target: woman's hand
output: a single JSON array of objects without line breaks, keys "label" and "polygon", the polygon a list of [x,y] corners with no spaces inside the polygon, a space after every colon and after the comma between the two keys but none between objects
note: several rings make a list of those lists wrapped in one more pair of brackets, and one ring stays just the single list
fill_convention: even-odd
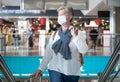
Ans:
[{"label": "woman's hand", "polygon": [[72,36],[74,37],[78,35],[78,29],[72,28],[71,31]]},{"label": "woman's hand", "polygon": [[42,71],[41,70],[37,70],[34,74],[30,75],[30,78],[41,76],[42,76]]}]

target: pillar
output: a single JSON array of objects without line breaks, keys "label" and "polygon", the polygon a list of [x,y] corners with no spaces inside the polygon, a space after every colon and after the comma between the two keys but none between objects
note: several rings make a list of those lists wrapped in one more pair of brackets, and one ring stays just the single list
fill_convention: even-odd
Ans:
[{"label": "pillar", "polygon": [[111,52],[112,54],[114,50],[117,42],[120,40],[120,7],[114,7],[110,9],[110,26],[111,40],[110,44],[111,42]]}]

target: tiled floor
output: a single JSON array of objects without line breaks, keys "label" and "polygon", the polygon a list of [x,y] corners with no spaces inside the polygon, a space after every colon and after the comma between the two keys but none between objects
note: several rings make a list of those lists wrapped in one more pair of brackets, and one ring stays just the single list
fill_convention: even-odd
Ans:
[{"label": "tiled floor", "polygon": [[98,47],[94,50],[95,49],[89,49],[87,53],[86,54],[86,55],[91,56],[110,56],[111,55],[110,48],[111,47]]},{"label": "tiled floor", "polygon": [[[4,51],[1,51],[2,56],[3,55],[12,56],[37,56],[41,55],[44,56],[45,52],[45,48],[38,48],[40,47],[36,48],[29,48],[24,46],[20,46],[18,49],[14,49],[14,47],[12,46],[7,46],[6,49],[5,53]],[[111,47],[97,47],[96,50],[92,49],[87,50],[89,51],[84,55],[87,56],[110,56],[111,55],[110,48]]]}]

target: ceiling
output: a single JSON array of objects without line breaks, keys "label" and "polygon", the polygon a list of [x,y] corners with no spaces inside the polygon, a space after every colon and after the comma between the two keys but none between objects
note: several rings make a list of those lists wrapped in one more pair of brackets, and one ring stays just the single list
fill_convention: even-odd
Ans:
[{"label": "ceiling", "polygon": [[109,11],[110,9],[111,8],[107,5],[102,1],[99,3],[92,9],[86,14],[89,15],[93,15],[93,16],[98,14],[98,11]]},{"label": "ceiling", "polygon": [[[56,10],[59,6],[64,5],[72,6],[75,10],[87,11],[89,12],[85,13],[83,12],[84,15],[97,15],[98,10],[102,10],[109,11],[110,8],[109,7],[105,2],[104,4],[104,0],[102,0],[96,1],[99,3],[97,4],[96,2],[96,5],[94,6],[93,5],[95,4],[95,3],[93,2],[97,0],[1,0],[0,1],[0,6],[3,7],[7,7],[5,8],[9,7],[7,8],[13,7],[17,7],[25,9],[41,9],[52,10]],[[90,7],[90,5],[92,6],[94,7],[93,8]],[[92,1],[93,3],[91,3]]]},{"label": "ceiling", "polygon": [[20,6],[21,0],[0,0],[0,2],[2,5],[11,6]]},{"label": "ceiling", "polygon": [[[1,5],[10,6],[21,6],[23,4],[24,4],[24,8],[27,9],[36,9],[34,8],[38,9],[39,7],[39,9],[43,8],[48,9],[55,9],[62,5],[66,5],[71,6],[75,9],[87,9],[88,0],[0,0]],[[21,3],[22,1],[22,4]]]}]

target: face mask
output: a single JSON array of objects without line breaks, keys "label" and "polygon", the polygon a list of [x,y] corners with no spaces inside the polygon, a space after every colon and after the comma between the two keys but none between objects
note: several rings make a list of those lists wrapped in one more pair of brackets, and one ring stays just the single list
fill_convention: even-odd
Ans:
[{"label": "face mask", "polygon": [[62,15],[64,16],[58,16],[58,23],[63,26],[67,21],[66,18],[66,16]]}]

